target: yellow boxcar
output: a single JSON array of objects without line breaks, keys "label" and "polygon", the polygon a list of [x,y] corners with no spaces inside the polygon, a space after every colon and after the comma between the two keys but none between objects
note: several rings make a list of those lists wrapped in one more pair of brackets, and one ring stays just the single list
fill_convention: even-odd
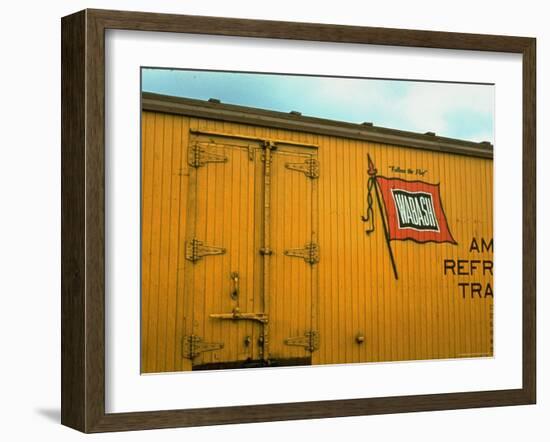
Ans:
[{"label": "yellow boxcar", "polygon": [[478,143],[377,127],[369,123],[355,124],[219,103],[144,93],[142,99],[142,270],[141,373],[266,366],[330,364],[493,356],[493,148],[489,142]]}]

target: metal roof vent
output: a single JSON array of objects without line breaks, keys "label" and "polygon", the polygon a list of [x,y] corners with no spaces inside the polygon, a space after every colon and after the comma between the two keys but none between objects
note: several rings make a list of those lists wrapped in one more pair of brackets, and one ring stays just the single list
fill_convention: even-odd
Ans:
[{"label": "metal roof vent", "polygon": [[361,125],[364,126],[371,127],[373,126],[373,122],[362,122]]},{"label": "metal roof vent", "polygon": [[216,98],[209,98],[208,101],[212,103],[217,103],[217,104],[221,103],[221,100],[220,100]]},{"label": "metal roof vent", "polygon": [[426,132],[425,135],[432,136],[436,136],[436,133],[434,132]]},{"label": "metal roof vent", "polygon": [[302,113],[298,111],[293,110],[291,111],[290,112],[291,115],[301,116],[302,114]]}]

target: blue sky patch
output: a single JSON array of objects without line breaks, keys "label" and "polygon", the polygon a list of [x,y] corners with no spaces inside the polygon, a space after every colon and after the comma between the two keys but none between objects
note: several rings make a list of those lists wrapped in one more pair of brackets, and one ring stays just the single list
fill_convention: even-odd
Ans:
[{"label": "blue sky patch", "polygon": [[218,98],[221,102],[286,112],[296,110],[305,115],[357,123],[368,121],[378,126],[423,133],[429,131],[435,132],[439,135],[473,141],[494,141],[494,86],[490,85],[389,80],[285,75],[160,69],[144,68],[142,72],[142,91],[206,100],[210,98]]}]

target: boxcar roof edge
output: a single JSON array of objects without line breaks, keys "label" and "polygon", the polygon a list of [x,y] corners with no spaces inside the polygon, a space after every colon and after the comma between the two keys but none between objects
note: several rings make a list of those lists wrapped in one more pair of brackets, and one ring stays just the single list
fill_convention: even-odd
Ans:
[{"label": "boxcar roof edge", "polygon": [[223,103],[216,100],[209,101],[144,92],[142,92],[142,110],[176,114],[181,115],[277,128],[374,142],[404,147],[408,147],[492,159],[493,155],[493,145],[488,142],[475,142],[452,138],[438,136],[431,132],[425,134],[383,127],[367,124],[360,124],[308,116],[292,111],[288,113],[263,109]]}]

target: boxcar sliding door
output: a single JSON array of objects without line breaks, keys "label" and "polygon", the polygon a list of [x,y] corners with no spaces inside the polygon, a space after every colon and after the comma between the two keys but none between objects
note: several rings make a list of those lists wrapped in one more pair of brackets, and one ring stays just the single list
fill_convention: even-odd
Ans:
[{"label": "boxcar sliding door", "polygon": [[188,186],[182,189],[187,200],[185,232],[180,239],[184,244],[185,261],[178,266],[176,286],[183,288],[183,294],[178,299],[178,312],[183,312],[183,335],[175,338],[181,340],[181,353],[185,368],[193,370],[278,365],[310,364],[312,353],[318,348],[319,338],[317,320],[317,264],[320,258],[320,246],[317,239],[317,185],[319,170],[316,147],[221,133],[190,130],[187,154]]}]

